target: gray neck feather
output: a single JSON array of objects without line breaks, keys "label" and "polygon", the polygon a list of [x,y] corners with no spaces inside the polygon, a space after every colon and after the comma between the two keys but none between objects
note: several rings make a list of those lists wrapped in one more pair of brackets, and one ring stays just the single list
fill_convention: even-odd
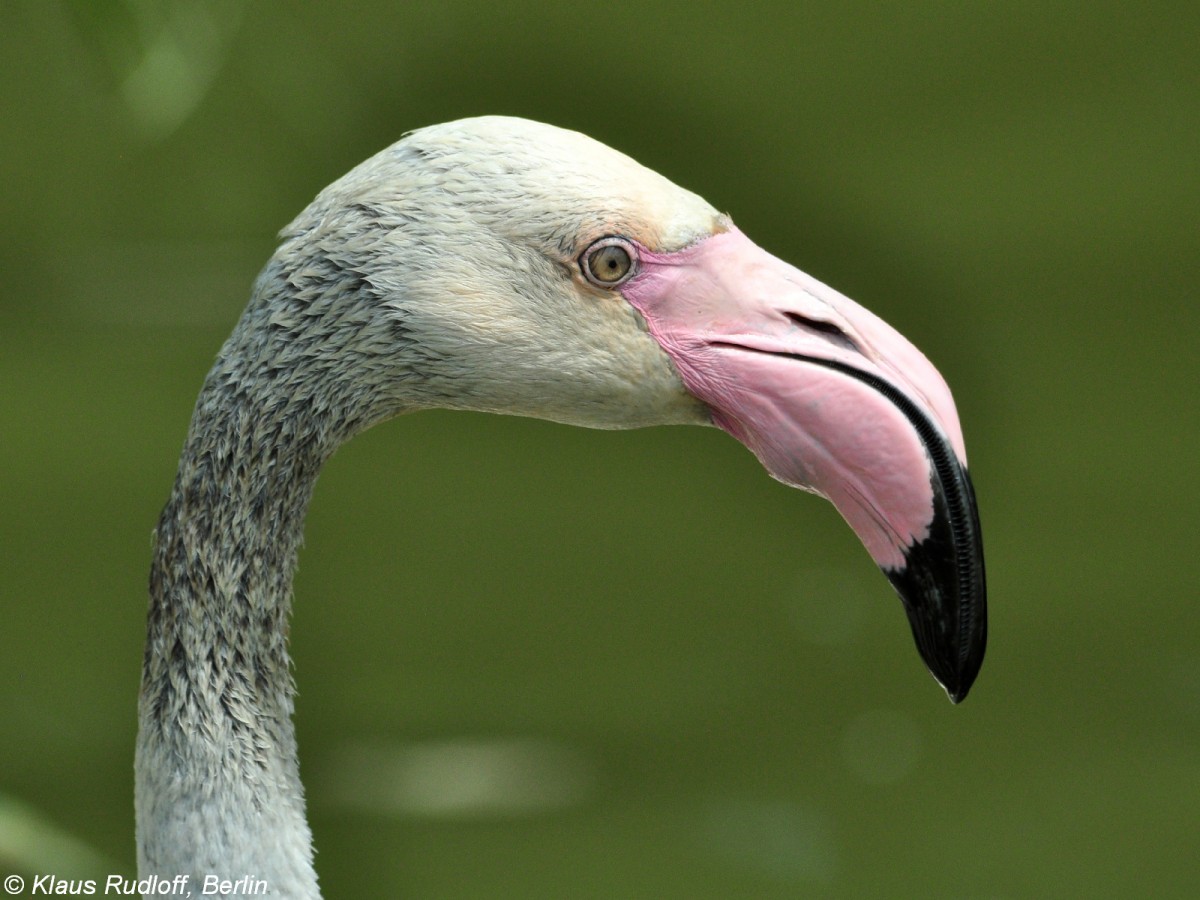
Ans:
[{"label": "gray neck feather", "polygon": [[[286,244],[260,278],[251,304],[208,375],[196,405],[174,487],[156,530],[150,585],[150,607],[140,703],[136,793],[140,874],[188,875],[197,896],[206,876],[265,879],[274,895],[301,898],[318,897],[291,718],[293,690],[287,646],[292,581],[306,509],[321,466],[342,442],[374,421],[397,411],[370,390],[370,360],[354,345],[368,311],[355,311],[371,298],[362,281],[324,260],[302,259],[293,266]],[[312,314],[323,306],[340,310],[338,316]],[[291,273],[308,270],[307,283]]]}]

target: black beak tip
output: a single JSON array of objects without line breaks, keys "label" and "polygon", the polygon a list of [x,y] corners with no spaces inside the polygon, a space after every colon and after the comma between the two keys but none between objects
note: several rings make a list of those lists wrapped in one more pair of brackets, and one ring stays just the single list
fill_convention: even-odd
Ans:
[{"label": "black beak tip", "polygon": [[935,514],[928,537],[907,548],[903,568],[884,570],[903,602],[918,650],[927,667],[955,705],[965,699],[975,681],[983,662],[987,640],[986,586],[981,535],[973,488],[965,469],[959,468],[961,503],[947,503],[943,490],[936,490]]},{"label": "black beak tip", "polygon": [[[903,601],[918,651],[926,666],[954,704],[961,703],[969,693],[980,671],[986,650],[986,617],[982,597],[975,597],[969,605],[960,604],[939,589],[909,592],[902,573],[887,572]],[[912,573],[911,565],[903,571]]]},{"label": "black beak tip", "polygon": [[[945,691],[951,702],[956,705],[965,699],[973,686],[982,666],[986,648],[986,621],[981,621],[982,615],[977,611],[971,615],[962,617],[947,634],[945,639],[939,644],[927,647],[918,640],[918,650],[931,673]],[[960,649],[961,655],[951,651],[956,647]]]},{"label": "black beak tip", "polygon": [[925,595],[922,599],[929,606],[913,606],[902,592],[918,652],[929,671],[943,688],[953,704],[961,703],[968,695],[980,671],[986,648],[986,626],[977,607],[968,615],[955,615],[938,601],[945,599]]},{"label": "black beak tip", "polygon": [[944,678],[936,676],[953,704],[957,705],[965,699],[973,685],[981,667],[983,656],[983,648],[981,644],[980,651],[975,659],[965,661],[964,667],[957,672]]}]

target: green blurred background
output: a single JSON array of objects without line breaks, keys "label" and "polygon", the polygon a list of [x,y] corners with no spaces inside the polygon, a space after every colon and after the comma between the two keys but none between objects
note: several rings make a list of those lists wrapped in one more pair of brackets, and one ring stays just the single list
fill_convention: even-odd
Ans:
[{"label": "green blurred background", "polygon": [[992,603],[990,655],[969,701],[953,709],[920,665],[899,602],[830,505],[773,483],[744,449],[714,429],[602,433],[478,414],[424,413],[379,427],[343,450],[322,475],[308,525],[293,626],[301,754],[322,882],[328,897],[1192,897],[1200,880],[1200,625],[1196,456],[1200,89],[1196,3],[487,3],[11,2],[0,11],[0,873],[83,875],[133,870],[132,755],[151,528],[167,493],[197,388],[281,228],[329,181],[415,126],[481,113],[518,114],[585,131],[706,196],[760,243],[876,310],[930,355],[955,389],[982,509]]}]

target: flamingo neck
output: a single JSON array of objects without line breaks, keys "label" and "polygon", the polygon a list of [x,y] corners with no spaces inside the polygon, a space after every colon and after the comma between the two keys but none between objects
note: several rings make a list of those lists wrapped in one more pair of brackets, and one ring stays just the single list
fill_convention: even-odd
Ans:
[{"label": "flamingo neck", "polygon": [[319,898],[292,723],[293,690],[287,644],[292,582],[307,506],[320,468],[338,445],[366,423],[324,387],[338,380],[327,372],[314,372],[297,348],[297,336],[279,331],[261,282],[258,296],[223,349],[200,394],[171,495],[157,527],[150,581],[150,604],[140,700],[136,776],[139,875],[188,876],[192,892],[203,889],[205,877],[264,879],[272,894],[294,898]]}]

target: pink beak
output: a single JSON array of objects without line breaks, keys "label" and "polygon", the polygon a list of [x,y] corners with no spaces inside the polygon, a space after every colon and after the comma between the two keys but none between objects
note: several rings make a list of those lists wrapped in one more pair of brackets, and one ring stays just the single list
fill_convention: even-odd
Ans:
[{"label": "pink beak", "polygon": [[965,698],[982,664],[986,641],[986,594],[980,526],[957,412],[945,380],[919,351],[887,324],[851,300],[757,247],[735,227],[677,252],[658,254],[642,247],[636,275],[621,288],[623,295],[645,317],[650,331],[673,360],[686,387],[711,408],[713,422],[746,444],[776,479],[831,499],[893,584],[903,601],[921,657],[955,703]]}]

